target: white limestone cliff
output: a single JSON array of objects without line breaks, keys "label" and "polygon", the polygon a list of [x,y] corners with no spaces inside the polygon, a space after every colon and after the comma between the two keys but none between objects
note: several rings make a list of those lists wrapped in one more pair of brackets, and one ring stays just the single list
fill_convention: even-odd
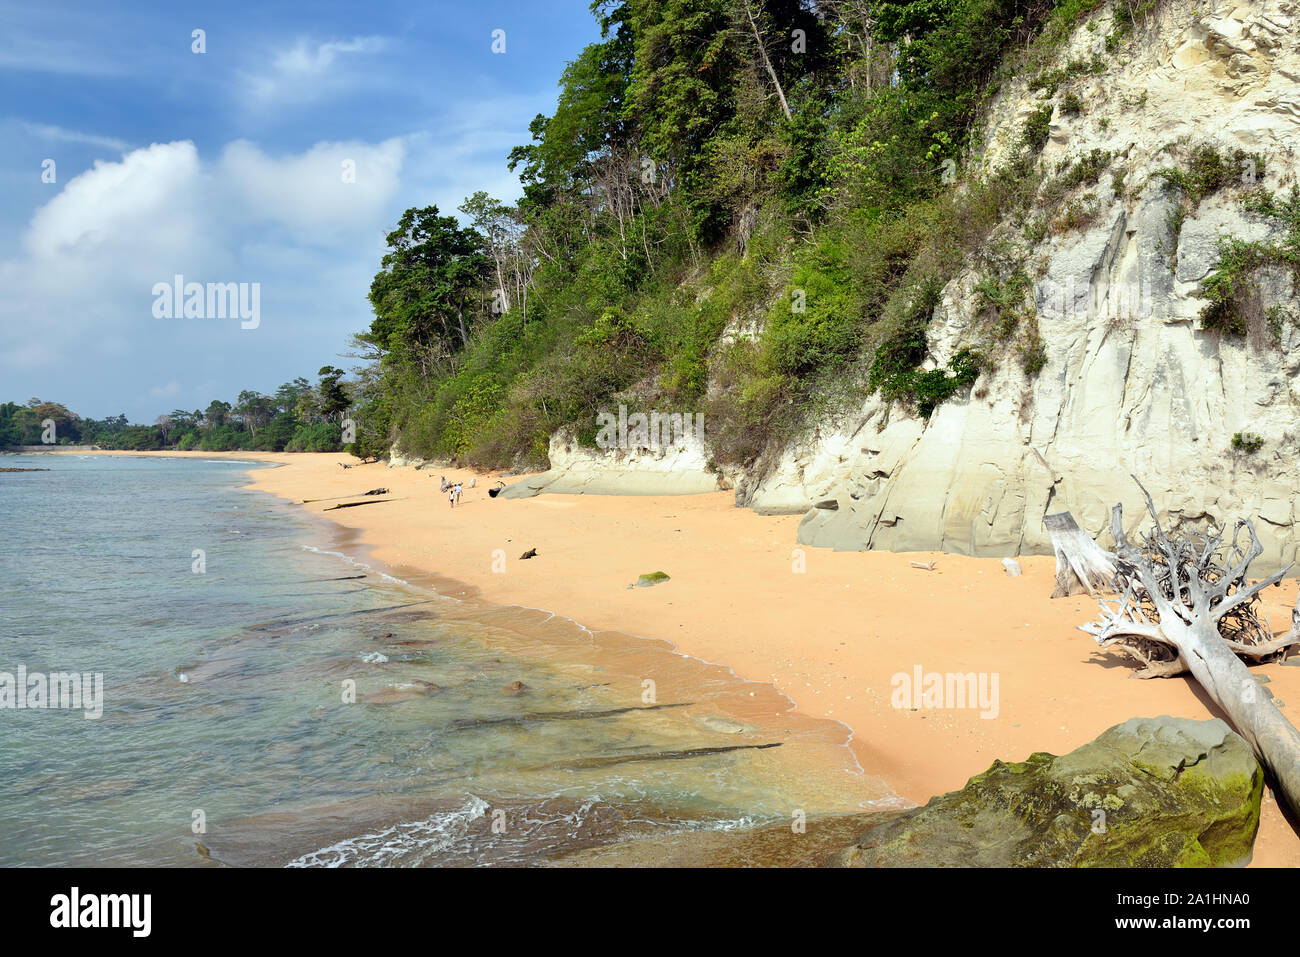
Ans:
[{"label": "white limestone cliff", "polygon": [[[1091,225],[1049,237],[1028,252],[1046,366],[1029,378],[1013,360],[976,382],[970,398],[956,397],[941,405],[928,422],[890,409],[877,397],[791,446],[763,478],[740,486],[737,502],[764,511],[808,511],[800,526],[800,542],[846,549],[942,550],[974,555],[1010,555],[1051,550],[1042,522],[1045,512],[1069,509],[1086,531],[1104,541],[1111,506],[1122,501],[1129,524],[1145,521],[1133,473],[1145,483],[1170,522],[1253,518],[1266,551],[1259,569],[1296,560],[1295,498],[1300,485],[1300,329],[1283,322],[1280,343],[1224,337],[1200,328],[1198,285],[1217,261],[1217,239],[1226,234],[1253,241],[1270,235],[1271,222],[1242,208],[1239,191],[1228,189],[1207,198],[1173,235],[1170,198],[1155,170],[1172,165],[1179,144],[1210,142],[1227,155],[1238,149],[1268,157],[1262,184],[1274,190],[1291,188],[1300,144],[1300,32],[1293,0],[1249,0],[1216,9],[1172,1],[1100,72],[1075,82],[1087,109],[1076,117],[1054,116],[1042,160],[1048,169],[1097,148],[1109,151],[1131,187],[1114,197],[1108,175],[1092,189],[1099,210]],[[1025,117],[1044,102],[1022,76],[999,91],[984,125],[985,163],[994,167],[1009,156]],[[973,271],[949,283],[928,334],[935,367],[944,364],[964,342],[974,314]],[[1295,312],[1296,289],[1290,273],[1275,270],[1262,276],[1262,300]],[[1062,58],[1086,56],[1110,27],[1105,13],[1077,30]],[[1232,436],[1240,431],[1260,435],[1265,446],[1251,455],[1232,449]]]}]

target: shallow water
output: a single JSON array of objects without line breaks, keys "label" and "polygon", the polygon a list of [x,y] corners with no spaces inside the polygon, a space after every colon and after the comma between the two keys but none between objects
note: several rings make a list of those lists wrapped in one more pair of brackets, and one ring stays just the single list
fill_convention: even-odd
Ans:
[{"label": "shallow water", "polygon": [[[72,671],[104,675],[103,717],[90,721],[75,709],[0,709],[0,864],[235,864],[295,866],[537,864],[584,860],[609,864],[688,859],[703,832],[756,834],[801,819],[830,820],[899,804],[887,787],[860,774],[842,725],[802,717],[769,685],[744,682],[728,669],[677,654],[667,643],[586,628],[545,612],[451,597],[453,583],[377,565],[347,543],[349,536],[270,496],[240,488],[249,463],[100,456],[19,456],[4,464],[52,471],[0,474],[0,504],[10,526],[0,559],[0,673]],[[763,863],[782,863],[785,850],[766,851]]]}]

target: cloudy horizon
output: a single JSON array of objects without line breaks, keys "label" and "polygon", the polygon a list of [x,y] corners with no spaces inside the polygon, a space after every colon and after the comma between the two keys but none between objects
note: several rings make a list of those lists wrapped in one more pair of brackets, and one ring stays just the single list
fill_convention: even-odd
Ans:
[{"label": "cloudy horizon", "polygon": [[[405,208],[435,205],[447,216],[476,189],[511,203],[522,190],[505,163],[510,147],[527,142],[531,118],[554,109],[562,67],[599,34],[585,2],[545,11],[525,3],[437,4],[412,10],[382,1],[359,10],[325,5],[308,18],[285,8],[237,3],[194,13],[150,2],[112,13],[81,3],[0,7],[0,81],[7,90],[0,135],[11,146],[0,161],[0,285],[0,402],[40,397],[96,419],[121,414],[144,424],[174,408],[198,408],[248,389],[266,392],[329,363],[351,369],[349,339],[372,319],[366,296],[390,231]],[[179,276],[187,282],[258,284],[261,321],[254,327],[230,318],[158,318],[152,289]],[[505,52],[492,52],[496,30],[504,31]]]}]

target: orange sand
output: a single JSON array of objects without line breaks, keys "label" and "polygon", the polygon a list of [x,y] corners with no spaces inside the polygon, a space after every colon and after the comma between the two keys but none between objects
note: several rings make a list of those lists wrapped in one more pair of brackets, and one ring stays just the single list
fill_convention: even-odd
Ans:
[{"label": "orange sand", "polygon": [[[795,573],[797,516],[765,517],[734,507],[732,493],[671,497],[545,495],[527,500],[489,499],[485,475],[453,511],[438,490],[439,474],[469,482],[471,471],[361,466],[343,470],[344,454],[239,454],[231,457],[279,462],[288,467],[254,471],[251,486],[297,502],[387,487],[397,501],[329,512],[326,517],[357,530],[378,561],[424,569],[477,587],[486,600],[549,609],[590,627],[670,639],[686,654],[729,665],[744,679],[772,682],[809,715],[840,720],[856,731],[852,745],[864,769],[918,804],[961,785],[996,759],[1021,760],[1035,750],[1064,754],[1133,716],[1224,717],[1187,678],[1134,681],[1131,666],[1101,652],[1077,626],[1095,617],[1096,603],[1085,596],[1051,600],[1054,559],[1022,556],[1023,576],[1009,578],[999,560],[933,553],[843,552],[803,548],[806,571]],[[999,714],[981,719],[978,710],[910,710],[891,707],[891,676],[919,665],[927,672],[987,672],[999,675]],[[1254,866],[1300,865],[1300,839],[1266,790]],[[1257,668],[1290,715],[1300,714],[1300,668],[1273,664]],[[1265,608],[1276,631],[1287,627],[1298,584],[1292,579],[1269,591]],[[641,573],[663,570],[672,580],[653,588],[627,588]],[[493,572],[494,550],[505,553],[505,573]],[[933,572],[910,567],[913,560],[935,561]],[[531,547],[539,551],[535,560],[518,560]],[[305,505],[316,513],[334,502]]]}]

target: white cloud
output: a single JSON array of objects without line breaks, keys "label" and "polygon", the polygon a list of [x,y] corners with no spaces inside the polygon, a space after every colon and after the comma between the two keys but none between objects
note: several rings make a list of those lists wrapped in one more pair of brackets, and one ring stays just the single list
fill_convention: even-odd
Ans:
[{"label": "white cloud", "polygon": [[20,125],[24,132],[34,137],[61,142],[83,143],[125,153],[130,146],[120,139],[65,129],[57,126],[24,122]]},{"label": "white cloud", "polygon": [[97,160],[91,169],[71,179],[59,194],[37,211],[23,240],[34,261],[89,260],[102,248],[117,251],[126,240],[136,254],[166,251],[170,255],[191,245],[200,232],[196,229],[200,196],[193,188],[202,177],[197,152],[192,142],[182,141],[133,151],[118,162]]},{"label": "white cloud", "polygon": [[[48,365],[68,356],[101,356],[145,351],[163,339],[226,334],[214,325],[196,333],[193,324],[163,328],[151,313],[153,285],[181,274],[196,282],[258,282],[262,287],[263,316],[279,301],[337,305],[345,294],[364,304],[364,288],[338,289],[342,270],[323,268],[323,262],[364,262],[372,268],[399,184],[405,152],[401,141],[319,144],[302,153],[273,159],[249,142],[232,143],[214,163],[204,163],[191,141],[157,144],[130,152],[117,162],[98,161],[37,210],[22,237],[22,251],[15,259],[0,262],[0,364],[20,369]],[[280,327],[262,342],[303,329],[292,321],[313,319],[310,304],[305,315],[278,313]],[[342,157],[357,160],[357,182],[345,185],[339,176]]]},{"label": "white cloud", "polygon": [[67,75],[100,76],[116,75],[122,72],[118,65],[106,59],[101,50],[93,45],[79,43],[65,37],[53,42],[9,27],[0,31],[0,70],[49,73]]},{"label": "white cloud", "polygon": [[219,179],[228,186],[231,198],[240,205],[242,217],[250,221],[271,220],[296,229],[335,230],[375,225],[375,211],[384,209],[396,192],[406,152],[404,141],[394,138],[375,145],[358,142],[319,143],[300,154],[277,158],[268,156],[255,145],[243,140],[230,143],[222,154],[217,171]]},{"label": "white cloud", "polygon": [[274,104],[299,103],[323,98],[349,85],[355,86],[358,75],[343,59],[376,54],[387,48],[388,39],[376,36],[365,36],[346,41],[332,41],[317,43],[300,40],[288,49],[280,51],[271,57],[269,69],[264,72],[245,72],[242,76],[247,97],[253,105],[262,107]]}]

